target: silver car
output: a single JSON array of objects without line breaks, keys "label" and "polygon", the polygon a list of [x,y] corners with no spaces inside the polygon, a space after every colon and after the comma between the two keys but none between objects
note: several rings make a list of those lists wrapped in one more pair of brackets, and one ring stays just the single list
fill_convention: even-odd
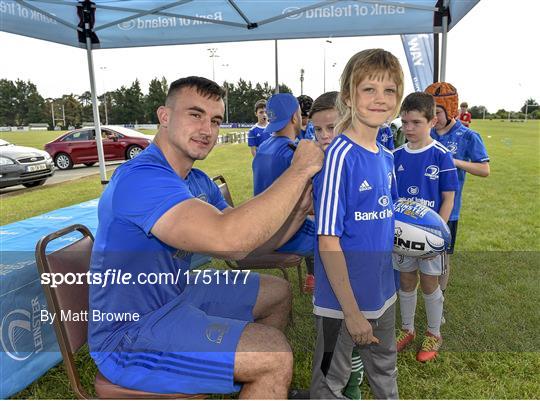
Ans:
[{"label": "silver car", "polygon": [[21,184],[28,188],[38,186],[44,184],[46,180],[54,174],[54,164],[52,159],[47,152],[33,148],[14,145],[4,140],[0,139],[0,188],[4,188]]}]

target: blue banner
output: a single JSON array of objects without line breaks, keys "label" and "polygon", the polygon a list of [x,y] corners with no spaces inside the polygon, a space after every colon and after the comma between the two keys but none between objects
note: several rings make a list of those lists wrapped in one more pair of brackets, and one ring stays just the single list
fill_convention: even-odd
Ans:
[{"label": "blue banner", "polygon": [[434,41],[433,34],[420,34],[416,35],[401,35],[401,37],[408,63],[410,72],[414,87],[414,90],[418,92],[424,91],[426,87],[433,83],[434,61]]}]

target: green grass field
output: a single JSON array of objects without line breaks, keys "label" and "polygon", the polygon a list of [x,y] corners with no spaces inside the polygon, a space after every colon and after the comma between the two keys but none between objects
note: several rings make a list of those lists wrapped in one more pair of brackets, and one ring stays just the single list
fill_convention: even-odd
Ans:
[{"label": "green grass field", "polygon": [[[400,354],[398,360],[400,397],[408,399],[532,399],[540,397],[540,313],[539,247],[540,145],[540,122],[514,123],[495,121],[475,121],[473,127],[481,133],[491,158],[491,176],[485,179],[467,176],[456,253],[452,260],[453,272],[445,303],[447,323],[441,328],[445,341],[440,357],[432,363],[420,364],[415,361],[413,349]],[[101,189],[96,176],[53,186],[37,188],[17,195],[2,196],[0,204],[0,224],[5,224],[100,196]],[[251,156],[245,144],[218,146],[206,160],[195,165],[211,175],[222,174],[227,178],[236,204],[248,199],[252,193]],[[293,387],[306,389],[309,385],[314,334],[310,297],[298,293],[297,283],[293,281],[295,325],[288,330],[288,337],[294,349],[295,369]],[[73,398],[63,367],[59,365],[14,397],[21,399]],[[83,371],[83,382],[90,389],[95,368],[86,352],[78,359]],[[426,326],[422,299],[419,295],[416,330],[421,333]],[[371,398],[368,386],[363,383],[364,397]]]}]

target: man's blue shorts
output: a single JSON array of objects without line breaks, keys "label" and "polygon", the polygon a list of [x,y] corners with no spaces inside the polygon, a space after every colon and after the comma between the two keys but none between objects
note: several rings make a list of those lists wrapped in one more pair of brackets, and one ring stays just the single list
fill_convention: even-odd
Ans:
[{"label": "man's blue shorts", "polygon": [[303,256],[313,256],[317,238],[316,234],[314,221],[307,218],[298,231],[290,238],[288,242],[275,251],[275,252],[296,254]]},{"label": "man's blue shorts", "polygon": [[[146,315],[133,327],[128,330],[116,350],[103,360],[98,367],[101,373],[110,381],[124,387],[150,392],[163,393],[230,393],[239,391],[241,387],[233,379],[235,354],[241,334],[248,323],[253,322],[253,311],[259,290],[259,275],[250,272],[246,280],[243,274],[238,275],[236,284],[224,284],[223,280],[218,284],[213,281],[209,284],[203,284],[201,278],[197,284],[189,284],[179,296],[159,309]],[[230,280],[236,274],[231,271],[229,275]]]}]

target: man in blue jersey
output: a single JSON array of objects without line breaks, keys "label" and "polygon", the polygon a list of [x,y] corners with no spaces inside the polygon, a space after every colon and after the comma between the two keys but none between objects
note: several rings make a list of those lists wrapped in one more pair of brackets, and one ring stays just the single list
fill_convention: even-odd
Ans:
[{"label": "man in blue jersey", "polygon": [[266,100],[262,99],[255,103],[254,110],[255,108],[255,114],[257,118],[257,123],[249,130],[248,135],[248,145],[250,148],[253,157],[255,156],[258,146],[267,139],[271,134],[265,131],[268,121],[266,110]]},{"label": "man in blue jersey", "polygon": [[[260,194],[273,184],[291,165],[296,147],[295,140],[301,129],[302,118],[298,101],[291,93],[280,93],[272,96],[268,101],[267,106],[270,122],[265,131],[274,133],[260,147],[252,163],[253,171],[254,195]],[[304,256],[313,256],[315,237],[313,220],[307,218],[298,231],[282,246],[275,250],[279,252],[292,253]],[[307,185],[305,190],[308,197],[311,192],[311,185]]]},{"label": "man in blue jersey", "polygon": [[[93,316],[89,324],[89,340],[90,352],[100,371],[109,381],[124,387],[159,393],[228,393],[240,390],[240,398],[285,398],[292,375],[292,353],[283,332],[290,309],[291,294],[288,283],[276,277],[256,274],[208,270],[191,275],[188,270],[192,253],[203,253],[226,259],[240,259],[262,246],[278,246],[289,238],[280,238],[279,230],[288,220],[299,227],[307,214],[309,202],[298,202],[306,186],[322,164],[322,153],[315,144],[306,142],[299,145],[289,170],[262,194],[233,209],[226,204],[217,187],[202,171],[193,168],[194,162],[205,158],[215,145],[224,113],[223,90],[215,82],[199,77],[188,77],[172,82],[164,105],[157,110],[160,127],[153,143],[145,151],[116,170],[98,204],[99,223],[91,260],[91,274],[104,275],[111,271],[130,275],[122,284],[90,285],[90,308]],[[117,319],[101,319],[114,313]]]},{"label": "man in blue jersey", "polygon": [[300,132],[297,136],[297,141],[302,139],[315,140],[314,128],[309,118],[309,113],[313,104],[313,100],[310,96],[306,95],[301,95],[297,97],[300,108],[302,119]]},{"label": "man in blue jersey", "polygon": [[[448,220],[454,204],[454,196],[458,186],[457,172],[450,151],[430,137],[431,128],[436,124],[435,109],[435,102],[432,96],[426,93],[416,92],[407,96],[402,103],[401,110],[402,127],[408,142],[394,151],[394,163],[399,197],[416,201],[438,212],[444,221]],[[416,335],[414,321],[417,299],[418,270],[420,274],[420,284],[424,297],[427,320],[427,330],[420,350],[417,354],[417,361],[426,362],[437,357],[442,341],[440,330],[444,298],[437,279],[444,271],[444,255],[426,259],[400,256],[393,254],[394,268],[400,271],[400,286],[399,295],[402,326],[397,337],[397,347],[398,353],[414,340]]]},{"label": "man in blue jersey", "polygon": [[[462,194],[466,172],[481,177],[487,177],[490,173],[489,157],[481,137],[478,133],[466,127],[458,120],[458,93],[454,86],[445,82],[437,82],[427,87],[425,92],[434,96],[437,105],[436,112],[437,122],[430,135],[451,151],[457,171],[459,185],[455,195],[454,206],[449,218],[448,225],[452,234],[452,242],[447,254],[453,254],[457,234],[458,222],[462,199]],[[449,258],[447,258],[445,272],[439,280],[443,294],[447,287],[450,269]]]},{"label": "man in blue jersey", "polygon": [[391,129],[389,125],[385,124],[384,125],[380,127],[378,133],[377,137],[377,141],[383,145],[384,146],[389,150],[393,150],[395,148],[394,143],[393,134]]},{"label": "man in blue jersey", "polygon": [[397,382],[395,324],[396,283],[391,259],[394,231],[393,203],[397,197],[392,153],[376,141],[378,129],[385,121],[396,114],[403,92],[403,73],[397,57],[381,49],[369,49],[358,53],[351,58],[343,71],[337,103],[340,119],[335,129],[338,134],[326,150],[323,169],[314,179],[314,203],[318,241],[315,254],[315,275],[314,312],[316,316],[317,336],[310,393],[312,399],[344,399],[343,391],[350,377],[353,351],[358,350],[374,397],[378,399],[398,399]]}]

